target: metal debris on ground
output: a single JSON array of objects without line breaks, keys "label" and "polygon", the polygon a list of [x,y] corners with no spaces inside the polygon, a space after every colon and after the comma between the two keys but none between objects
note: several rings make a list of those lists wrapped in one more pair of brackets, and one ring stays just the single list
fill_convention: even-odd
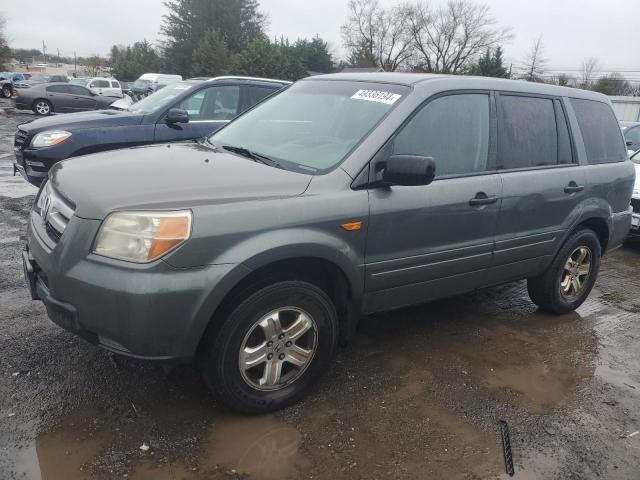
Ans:
[{"label": "metal debris on ground", "polygon": [[502,441],[506,473],[510,476],[513,476],[515,473],[513,462],[512,450],[511,448],[509,427],[506,421],[501,420],[497,423],[499,424]]}]

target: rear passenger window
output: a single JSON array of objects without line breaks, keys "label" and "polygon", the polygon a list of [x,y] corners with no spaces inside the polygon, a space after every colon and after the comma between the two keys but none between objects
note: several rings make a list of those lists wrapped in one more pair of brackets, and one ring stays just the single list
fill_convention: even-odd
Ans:
[{"label": "rear passenger window", "polygon": [[624,161],[627,157],[626,149],[622,137],[620,128],[611,107],[605,103],[596,101],[572,98],[571,103],[575,112],[584,143],[589,164],[597,164]]},{"label": "rear passenger window", "polygon": [[66,85],[51,85],[46,88],[47,91],[53,93],[69,93]]},{"label": "rear passenger window", "polygon": [[432,157],[436,165],[436,176],[480,172],[487,169],[489,142],[489,96],[485,94],[459,94],[437,98],[426,105],[403,127],[394,140],[393,154],[411,154]]},{"label": "rear passenger window", "polygon": [[[553,99],[500,94],[498,98],[498,139],[500,164],[502,168],[509,169],[526,168],[558,164],[559,138]],[[566,149],[568,130],[564,139]]]}]

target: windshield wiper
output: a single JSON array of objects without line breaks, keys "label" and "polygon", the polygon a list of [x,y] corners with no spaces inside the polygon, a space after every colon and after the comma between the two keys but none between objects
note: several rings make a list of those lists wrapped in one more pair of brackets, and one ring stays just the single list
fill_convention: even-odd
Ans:
[{"label": "windshield wiper", "polygon": [[240,155],[250,159],[258,163],[260,163],[278,168],[283,169],[282,165],[273,159],[267,156],[250,150],[243,147],[234,146],[230,145],[224,145],[221,147],[226,150]]}]

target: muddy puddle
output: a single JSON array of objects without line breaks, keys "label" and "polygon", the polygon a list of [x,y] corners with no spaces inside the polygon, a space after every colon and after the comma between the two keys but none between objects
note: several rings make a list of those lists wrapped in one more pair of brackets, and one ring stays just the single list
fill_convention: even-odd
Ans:
[{"label": "muddy puddle", "polygon": [[236,475],[265,480],[296,478],[306,465],[299,453],[301,437],[296,429],[271,415],[252,417],[244,417],[227,414],[214,414],[201,421],[206,425],[207,432],[190,444],[172,445],[176,438],[166,438],[156,435],[150,435],[138,430],[135,424],[113,428],[96,420],[102,413],[94,411],[64,419],[61,423],[50,432],[40,434],[35,443],[35,456],[29,459],[32,472],[38,471],[42,480],[69,480],[99,478],[128,478],[134,480],[163,480],[225,478]]},{"label": "muddy puddle", "polygon": [[[570,407],[585,380],[594,375],[597,353],[597,338],[587,322],[577,314],[553,317],[528,310],[507,318],[506,309],[496,309],[483,298],[456,299],[363,321],[354,344],[340,354],[329,372],[306,400],[277,414],[248,417],[219,412],[196,375],[165,378],[158,372],[156,382],[178,382],[178,386],[164,394],[161,386],[143,401],[119,398],[118,404],[76,410],[39,435],[32,447],[23,452],[23,471],[39,471],[42,480],[65,480],[126,478],[136,480],[246,478],[260,480],[310,478],[421,478],[440,479],[463,478],[505,478],[503,454],[497,423],[502,418],[513,424],[513,442],[517,452],[523,422]],[[520,463],[515,478],[533,478],[530,465]],[[125,368],[112,381],[128,374]]]}]

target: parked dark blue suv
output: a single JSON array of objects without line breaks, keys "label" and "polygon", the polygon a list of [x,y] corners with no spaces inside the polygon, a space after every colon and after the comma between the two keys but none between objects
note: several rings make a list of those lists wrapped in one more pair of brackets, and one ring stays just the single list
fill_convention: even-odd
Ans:
[{"label": "parked dark blue suv", "polygon": [[286,81],[243,77],[218,77],[205,80],[190,80],[174,83],[130,106],[127,111],[109,110],[58,115],[39,119],[19,125],[14,144],[15,155],[14,172],[18,171],[31,183],[37,186],[47,177],[49,169],[56,163],[67,158],[108,150],[155,143],[190,140],[203,137],[213,132],[239,114],[290,83]]}]

